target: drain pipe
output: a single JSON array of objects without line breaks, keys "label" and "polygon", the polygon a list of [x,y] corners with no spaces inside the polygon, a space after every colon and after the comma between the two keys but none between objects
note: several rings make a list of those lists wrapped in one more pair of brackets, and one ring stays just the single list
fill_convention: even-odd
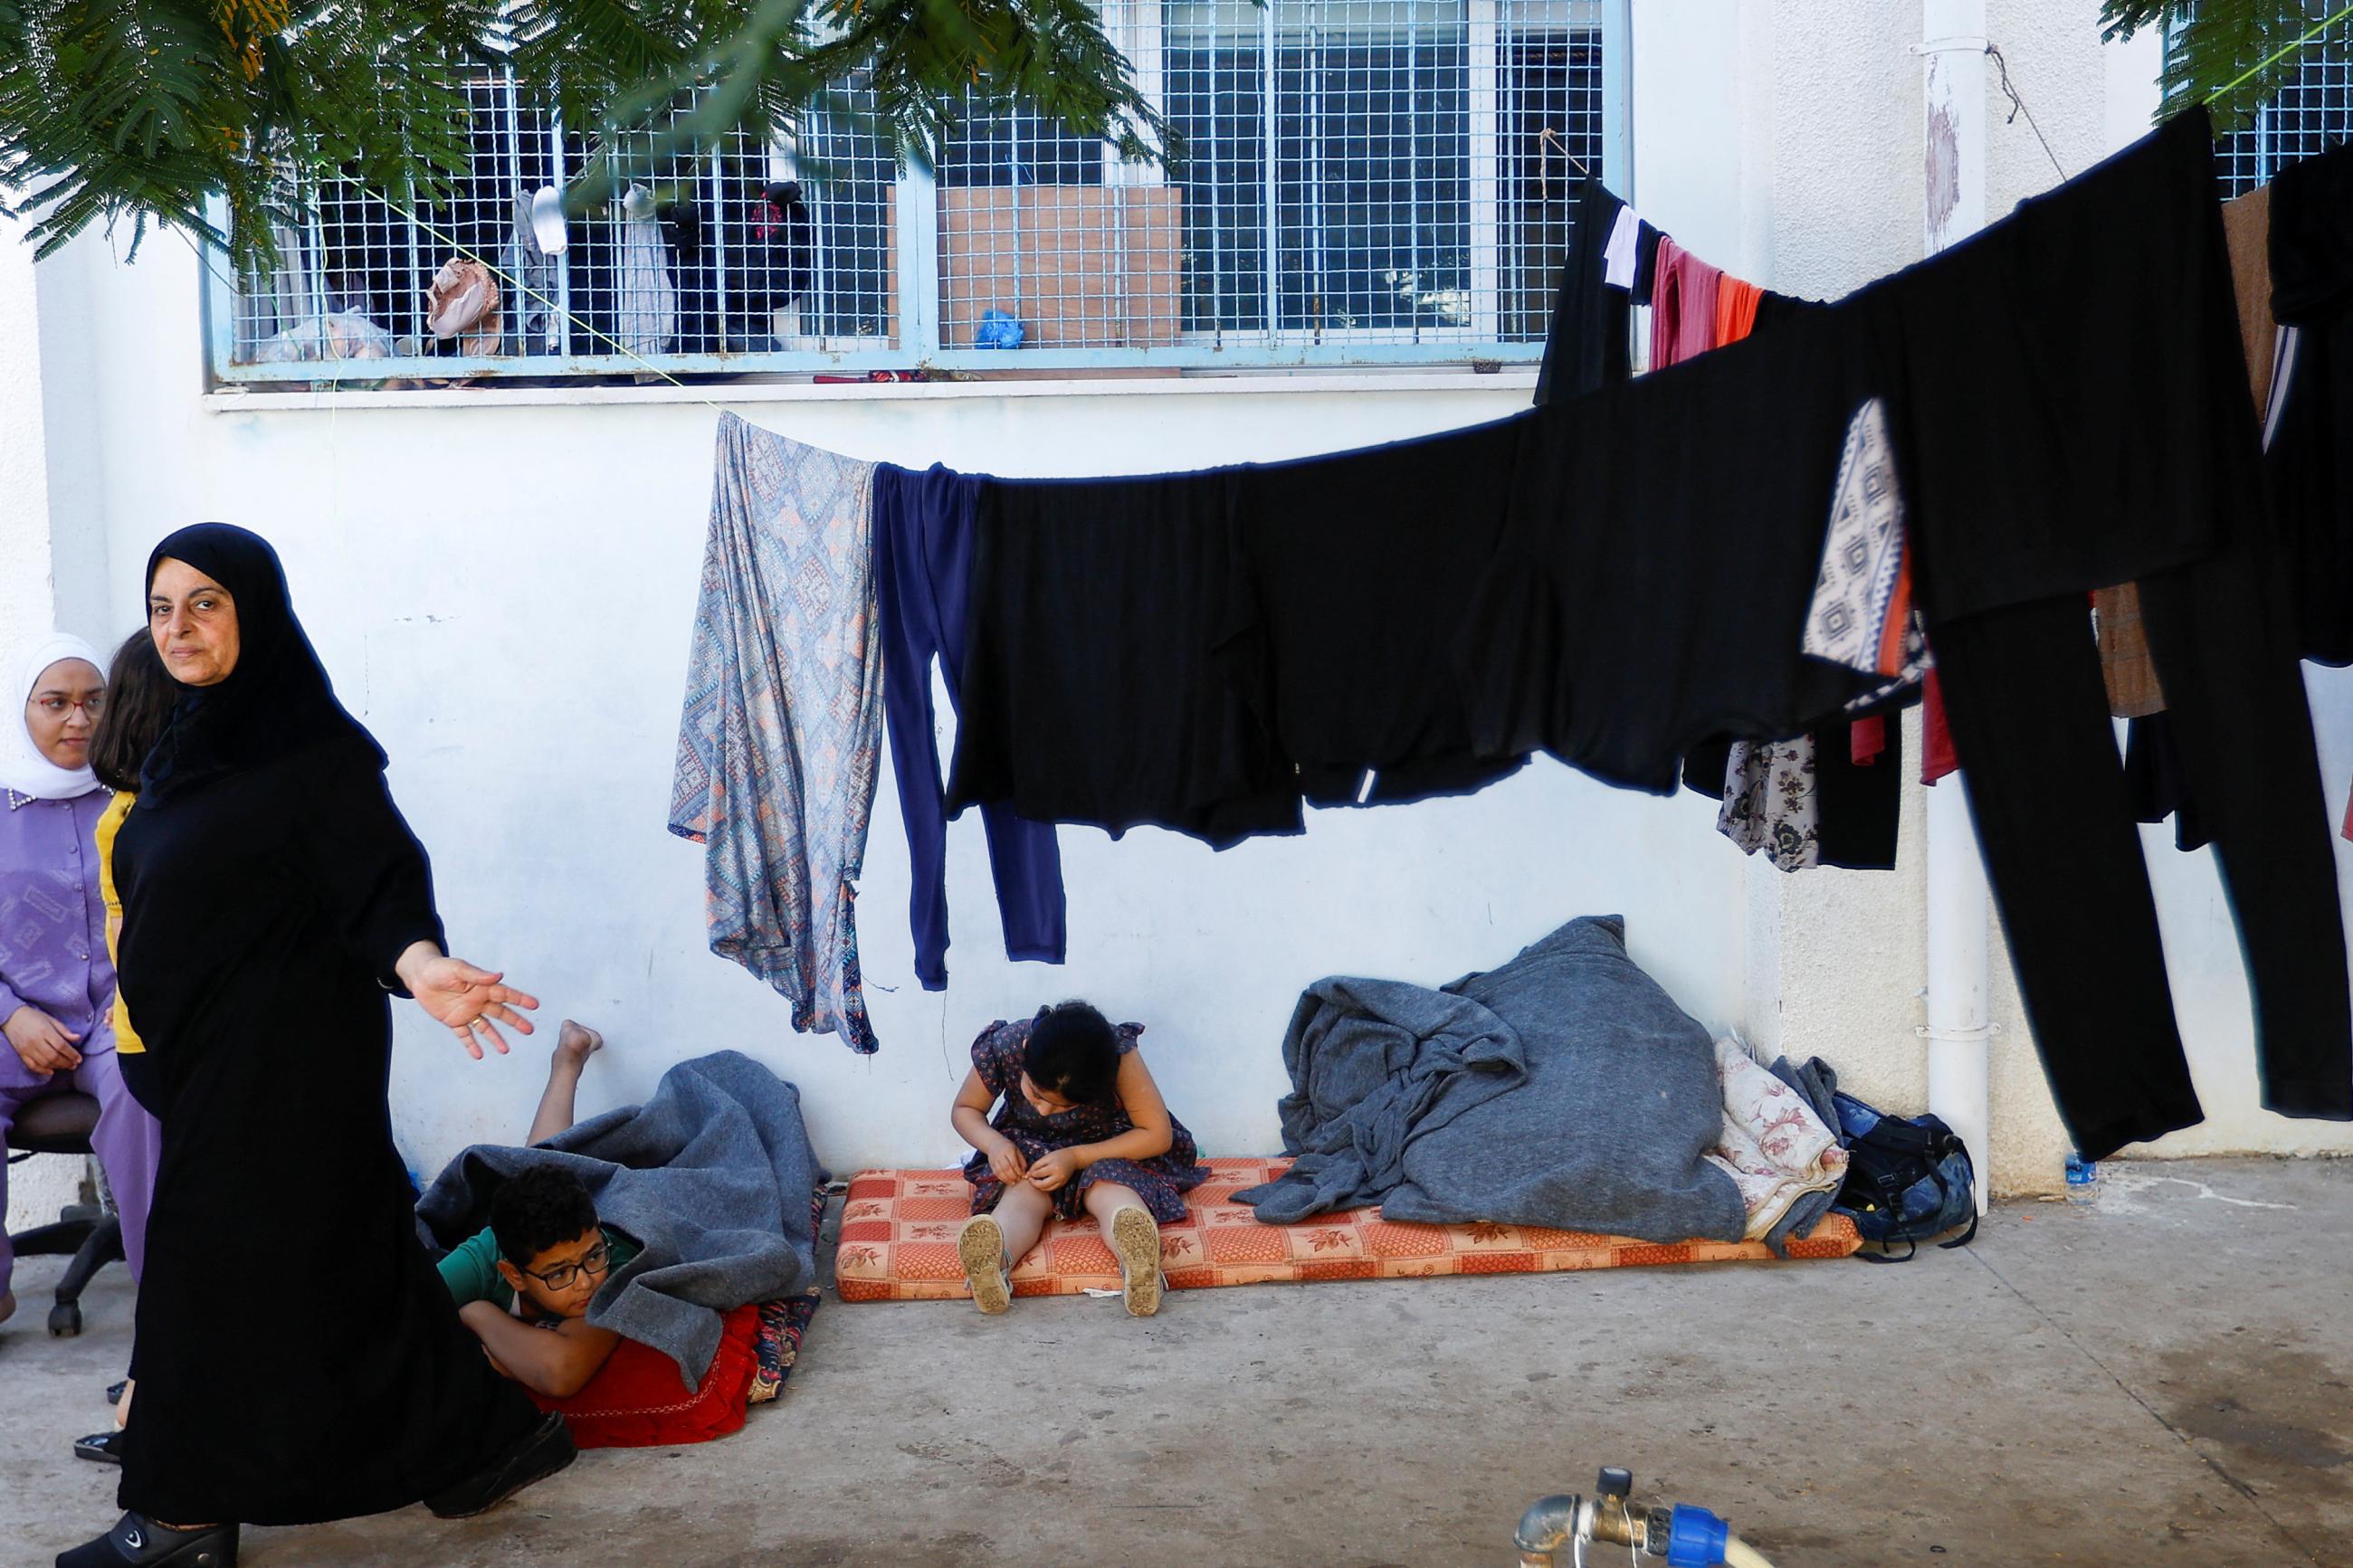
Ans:
[{"label": "drain pipe", "polygon": [[[1965,1142],[1977,1173],[1976,1194],[1980,1214],[1988,1206],[1989,1096],[1989,910],[1987,880],[1961,779],[1954,776],[1927,791],[1927,1023],[1919,1032],[1928,1040],[1928,1105]],[[1913,47],[1924,68],[1926,194],[1924,241],[1928,255],[1938,252],[1978,231],[1985,220],[1986,0],[1924,0],[1923,41]]]}]

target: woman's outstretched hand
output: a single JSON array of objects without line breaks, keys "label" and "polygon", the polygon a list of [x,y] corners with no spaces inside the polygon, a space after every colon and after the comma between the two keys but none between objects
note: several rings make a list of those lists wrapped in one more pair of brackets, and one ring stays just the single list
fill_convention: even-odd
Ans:
[{"label": "woman's outstretched hand", "polygon": [[403,983],[425,1012],[450,1029],[472,1058],[482,1059],[484,1041],[502,1055],[510,1048],[496,1026],[502,1023],[527,1036],[534,1028],[523,1013],[540,1005],[536,997],[501,984],[504,975],[443,954],[430,942],[417,942],[404,953],[395,968]]}]

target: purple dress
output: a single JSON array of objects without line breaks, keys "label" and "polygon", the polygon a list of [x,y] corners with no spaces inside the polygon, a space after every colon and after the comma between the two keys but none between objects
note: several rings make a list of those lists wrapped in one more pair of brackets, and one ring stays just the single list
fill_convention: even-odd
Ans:
[{"label": "purple dress", "polygon": [[[23,1107],[44,1096],[78,1089],[95,1097],[100,1111],[90,1142],[116,1201],[127,1263],[135,1279],[143,1273],[147,1219],[160,1153],[161,1128],[124,1087],[117,1062],[111,1007],[116,977],[106,943],[106,913],[98,879],[95,827],[112,795],[103,788],[65,800],[37,799],[0,787],[0,1021],[28,1005],[45,1013],[79,1038],[81,1067],[59,1075],[35,1072],[5,1041],[0,1041],[0,1152]],[[0,1226],[0,1290],[8,1289],[15,1254]],[[5,1165],[0,1163],[0,1210],[6,1205]]]},{"label": "purple dress", "polygon": [[[1047,1152],[1110,1140],[1134,1129],[1123,1105],[1083,1105],[1050,1116],[1040,1113],[1019,1090],[1026,1044],[1032,1024],[1027,1021],[993,1023],[972,1044],[972,1061],[980,1079],[1002,1101],[990,1123],[1032,1163]],[[1166,1152],[1144,1161],[1105,1160],[1090,1165],[1053,1194],[1055,1215],[1068,1220],[1081,1216],[1084,1190],[1100,1180],[1125,1185],[1136,1192],[1159,1224],[1179,1224],[1187,1213],[1182,1194],[1202,1182],[1209,1173],[1199,1163],[1196,1140],[1171,1114],[1172,1145]],[[972,1210],[976,1215],[995,1208],[1005,1186],[994,1174],[985,1153],[976,1153],[964,1169],[974,1189]],[[1123,1057],[1135,1048],[1144,1026],[1131,1023],[1117,1026],[1117,1050]]]}]

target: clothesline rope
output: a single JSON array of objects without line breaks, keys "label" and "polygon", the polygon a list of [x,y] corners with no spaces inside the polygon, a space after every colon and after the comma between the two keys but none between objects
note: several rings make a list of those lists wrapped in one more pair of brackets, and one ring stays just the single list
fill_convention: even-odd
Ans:
[{"label": "clothesline rope", "polygon": [[[519,292],[541,302],[587,336],[606,343],[681,390],[693,392],[694,388],[652,363],[623,342],[600,331],[554,300],[511,274],[438,228],[420,215],[389,200],[377,192],[362,187],[363,194],[409,222],[432,237],[449,247],[459,258],[475,261],[501,281],[512,284]],[[192,245],[206,271],[234,289],[238,287],[237,280],[215,269],[208,256],[210,247],[199,242]],[[727,405],[700,395],[695,400],[722,413],[730,412]]]},{"label": "clothesline rope", "polygon": [[[513,276],[429,223],[425,217],[364,186],[362,192],[450,248],[459,258],[474,261],[501,281],[511,283],[522,293],[543,304],[586,335],[607,344],[644,367],[646,371],[687,392],[694,389],[616,338],[598,330],[553,299]],[[696,400],[724,414],[725,405],[706,396]]]},{"label": "clothesline rope", "polygon": [[1998,47],[1988,41],[1984,51],[1994,59],[2000,73],[2000,86],[2013,106],[2010,120],[2012,123],[2019,113],[2023,112],[2062,182],[2071,177],[2060,162],[2028,106],[2011,81],[2005,58]]},{"label": "clothesline rope", "polygon": [[[593,327],[582,318],[439,230],[418,215],[363,186],[365,195],[412,223],[427,235],[449,246],[459,258],[475,261],[501,280],[513,284],[520,292],[540,301],[586,335],[608,344],[643,367],[647,373],[656,375],[684,391],[694,392],[694,388],[617,340]],[[239,287],[238,279],[216,268],[211,258],[212,247],[195,239],[190,244],[205,271],[234,291]],[[723,413],[731,412],[730,405],[699,395],[694,401]]]}]

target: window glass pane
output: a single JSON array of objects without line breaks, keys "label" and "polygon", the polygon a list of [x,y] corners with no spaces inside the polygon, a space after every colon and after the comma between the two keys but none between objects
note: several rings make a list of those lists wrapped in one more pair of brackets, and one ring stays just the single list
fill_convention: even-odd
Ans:
[{"label": "window glass pane", "polygon": [[934,174],[940,189],[1029,185],[1094,185],[1103,184],[1103,144],[1080,137],[1033,110],[973,103],[945,142]]},{"label": "window glass pane", "polygon": [[1164,42],[1166,113],[1182,142],[1170,178],[1181,190],[1185,261],[1182,319],[1187,332],[1261,331],[1270,325],[1266,290],[1267,175],[1264,112],[1268,84],[1259,12],[1240,0],[1171,0]]},{"label": "window glass pane", "polygon": [[805,177],[800,182],[813,231],[808,258],[809,294],[803,309],[804,331],[828,340],[856,340],[837,346],[872,346],[894,339],[897,329],[894,228],[897,159],[860,112],[871,109],[871,93],[836,94],[807,120],[801,149]]},{"label": "window glass pane", "polygon": [[1603,143],[1602,68],[1599,0],[1496,0],[1475,18],[1465,0],[1271,0],[1264,12],[1242,0],[1164,0],[1165,103],[1185,146],[1173,178],[1183,187],[1186,330],[1265,334],[1288,342],[1329,341],[1335,333],[1374,342],[1463,338],[1478,322],[1507,340],[1541,340],[1567,231],[1567,200],[1577,161],[1598,170]]},{"label": "window glass pane", "polygon": [[1467,327],[1470,320],[1466,34],[1461,0],[1353,0],[1349,3],[1279,5],[1272,89],[1275,95],[1278,326],[1305,334],[1370,328]]}]

